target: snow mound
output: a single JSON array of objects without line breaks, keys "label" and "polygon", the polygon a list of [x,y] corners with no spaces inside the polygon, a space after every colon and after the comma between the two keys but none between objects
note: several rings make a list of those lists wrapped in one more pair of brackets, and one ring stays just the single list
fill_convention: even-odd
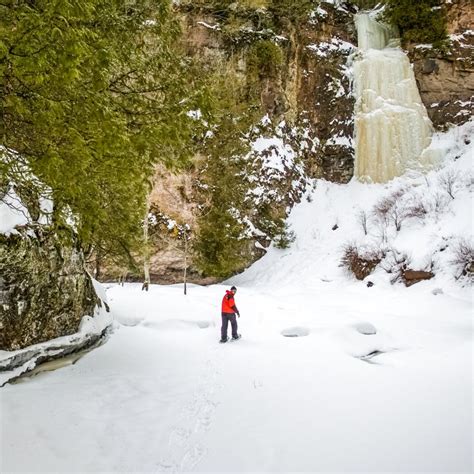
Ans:
[{"label": "snow mound", "polygon": [[102,307],[96,307],[94,316],[85,315],[82,319],[78,331],[71,335],[61,337],[14,351],[0,351],[0,387],[26,373],[31,371],[37,367],[43,362],[61,358],[80,351],[85,351],[90,349],[101,343],[106,337],[108,328],[112,325],[113,319],[111,313],[106,311],[104,304]]},{"label": "snow mound", "polygon": [[370,323],[366,322],[361,322],[354,324],[354,328],[361,334],[366,335],[375,335],[377,332],[375,326]]},{"label": "snow mound", "polygon": [[16,193],[13,187],[10,187],[7,192],[0,201],[0,233],[8,236],[13,233],[16,233],[15,227],[28,224],[31,220],[31,218],[28,211]]},{"label": "snow mound", "polygon": [[284,337],[302,337],[310,335],[310,331],[307,327],[297,326],[296,327],[292,327],[284,329],[281,333]]}]

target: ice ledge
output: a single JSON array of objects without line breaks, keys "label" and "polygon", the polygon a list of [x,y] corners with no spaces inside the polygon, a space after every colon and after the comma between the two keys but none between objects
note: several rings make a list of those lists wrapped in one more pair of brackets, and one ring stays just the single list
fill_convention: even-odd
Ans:
[{"label": "ice ledge", "polygon": [[97,282],[93,280],[96,291],[101,301],[102,306],[97,306],[93,317],[87,315],[82,318],[78,332],[33,345],[14,351],[0,351],[0,387],[35,369],[41,364],[81,352],[91,350],[105,342],[110,332],[113,320],[112,316],[108,309],[103,290]]}]

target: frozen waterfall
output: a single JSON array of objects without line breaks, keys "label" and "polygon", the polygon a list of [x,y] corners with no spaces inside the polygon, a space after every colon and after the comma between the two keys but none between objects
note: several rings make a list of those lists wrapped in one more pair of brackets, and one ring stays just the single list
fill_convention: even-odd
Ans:
[{"label": "frozen waterfall", "polygon": [[428,152],[422,153],[429,145],[431,140],[432,126],[420,97],[409,59],[399,46],[396,31],[374,20],[371,13],[360,13],[355,16],[358,34],[359,56],[354,65],[356,102],[355,111],[355,176],[361,180],[371,182],[385,182],[404,173],[408,169],[419,169],[427,167],[432,161]]}]

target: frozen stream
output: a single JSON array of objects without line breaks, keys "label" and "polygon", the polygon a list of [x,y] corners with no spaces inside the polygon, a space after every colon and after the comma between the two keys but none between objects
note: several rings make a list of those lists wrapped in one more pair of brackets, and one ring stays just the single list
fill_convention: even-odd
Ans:
[{"label": "frozen stream", "polygon": [[[71,366],[42,374],[15,385],[8,385],[0,391],[2,426],[1,472],[154,472],[379,471],[468,471],[472,447],[472,419],[469,302],[446,296],[434,296],[419,288],[408,301],[400,302],[397,293],[351,284],[321,282],[310,287],[267,290],[241,286],[236,297],[242,313],[240,320],[241,341],[219,345],[219,301],[225,287],[191,288],[187,297],[182,296],[182,288],[153,286],[148,294],[140,292],[140,285],[112,286],[108,292],[118,324],[108,342]],[[371,364],[358,358],[380,351]],[[376,334],[364,334],[365,327],[375,328]],[[296,337],[284,337],[285,330]]]}]

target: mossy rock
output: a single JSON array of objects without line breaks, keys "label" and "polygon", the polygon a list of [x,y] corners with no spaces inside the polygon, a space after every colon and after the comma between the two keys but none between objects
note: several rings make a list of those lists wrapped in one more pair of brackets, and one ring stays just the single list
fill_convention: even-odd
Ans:
[{"label": "mossy rock", "polygon": [[94,309],[100,302],[94,290],[91,279],[84,269],[83,255],[75,245],[64,245],[56,235],[42,230],[36,230],[36,235],[29,229],[24,229],[19,233],[8,236],[0,235],[0,350],[14,350],[76,332],[83,315],[94,315]]}]

